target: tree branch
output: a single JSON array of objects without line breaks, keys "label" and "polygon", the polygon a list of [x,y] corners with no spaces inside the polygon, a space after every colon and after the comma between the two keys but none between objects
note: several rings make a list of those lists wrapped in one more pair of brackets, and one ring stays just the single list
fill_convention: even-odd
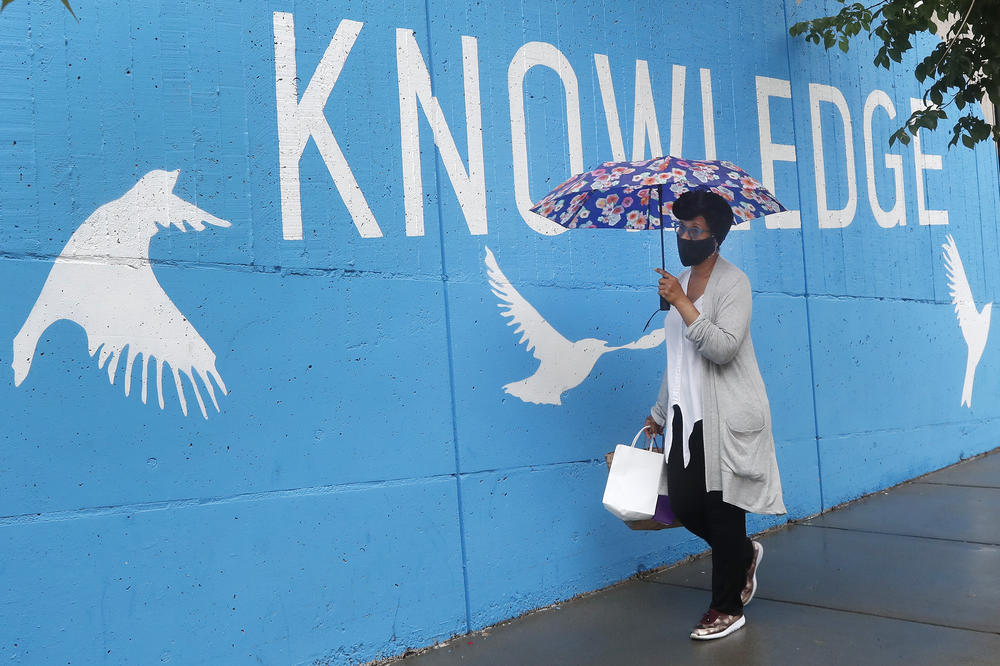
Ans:
[{"label": "tree branch", "polygon": [[936,71],[938,67],[950,51],[957,40],[967,22],[973,8],[975,4],[976,0],[971,0],[968,8],[960,26],[952,32],[952,35],[946,49],[934,67]]}]

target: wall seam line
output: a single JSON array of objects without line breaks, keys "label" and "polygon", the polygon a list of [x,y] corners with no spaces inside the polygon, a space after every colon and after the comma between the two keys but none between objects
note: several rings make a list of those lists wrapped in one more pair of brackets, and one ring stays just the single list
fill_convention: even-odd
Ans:
[{"label": "wall seam line", "polygon": [[[457,427],[457,404],[452,333],[445,245],[444,218],[441,200],[441,183],[440,162],[436,142],[432,153],[434,162],[436,206],[437,211],[441,267],[442,296],[444,309],[445,338],[448,366],[452,437],[454,449],[456,494],[465,608],[465,633],[471,632],[471,608],[466,537],[462,491],[461,464]],[[434,73],[435,65],[431,37],[430,0],[424,0],[426,34],[428,54],[428,72],[431,83],[431,94],[433,95],[435,77]],[[463,95],[467,93],[463,85]],[[420,123],[419,114],[416,122]]]},{"label": "wall seam line", "polygon": [[[0,515],[0,529],[10,525],[43,522],[52,522],[110,516],[125,515],[155,511],[205,507],[289,498],[336,495],[363,491],[378,487],[393,488],[426,481],[440,481],[455,478],[456,474],[448,473],[426,476],[380,479],[324,485],[241,493],[210,497],[186,497],[99,506],[90,506],[71,509],[55,509],[50,511]],[[485,469],[462,473],[459,477],[466,478],[494,474],[500,471],[522,473],[578,465],[606,465],[602,457],[598,458],[555,462],[543,464]]]},{"label": "wall seam line", "polygon": [[[816,393],[816,379],[814,357],[814,342],[811,327],[810,295],[808,280],[808,270],[805,241],[805,223],[802,217],[803,194],[802,189],[801,162],[798,150],[796,150],[796,164],[797,186],[799,196],[800,228],[800,240],[803,264],[803,297],[805,308],[807,335],[809,355],[810,387],[814,425],[814,436],[816,455],[819,498],[821,511],[826,509],[823,482],[822,459],[820,448],[820,434],[818,424],[818,403]],[[785,52],[791,91],[792,64],[791,60],[792,38],[789,33],[788,16],[788,0],[784,0],[783,7]],[[791,99],[792,105],[792,118],[793,142],[797,149],[799,145],[797,116],[793,90]]]}]

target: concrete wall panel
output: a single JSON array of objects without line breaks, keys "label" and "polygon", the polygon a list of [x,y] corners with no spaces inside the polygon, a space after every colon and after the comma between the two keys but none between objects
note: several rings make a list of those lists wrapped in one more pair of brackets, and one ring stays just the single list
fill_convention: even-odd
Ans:
[{"label": "concrete wall panel", "polygon": [[[468,564],[471,628],[485,627],[507,617],[511,609],[518,613],[566,599],[593,588],[595,578],[604,586],[636,573],[702,550],[703,544],[683,528],[649,532],[633,531],[605,511],[593,511],[599,505],[607,470],[603,460],[522,468],[468,475],[462,479],[463,503],[470,508],[466,518],[466,548]],[[557,534],[560,547],[554,550],[550,547],[550,537]]]},{"label": "concrete wall panel", "polygon": [[131,509],[111,509],[37,519],[5,520],[2,530],[3,625],[0,631],[0,653],[11,663],[303,663],[315,660],[345,663],[397,653],[412,645],[449,636],[465,628],[460,537],[454,518],[456,507],[455,483],[447,478],[408,483],[370,484],[322,491],[291,492],[202,503],[198,501]]},{"label": "concrete wall panel", "polygon": [[[95,358],[88,357],[86,333],[78,324],[63,320],[46,329],[25,382],[9,395],[10,424],[4,439],[20,452],[1,467],[5,515],[271,491],[450,474],[455,467],[450,409],[440,407],[440,397],[449,393],[441,283],[397,279],[387,291],[384,281],[368,277],[345,278],[342,273],[267,273],[157,265],[155,272],[164,291],[217,353],[219,372],[230,394],[216,388],[217,413],[203,384],[197,380],[208,418],[202,416],[189,380],[181,376],[189,415],[182,413],[170,368],[163,370],[164,410],[158,406],[154,362],[150,362],[146,405],[141,400],[141,359],[133,364],[130,396],[124,396],[125,359],[118,365],[113,386]],[[32,284],[32,299],[49,266],[40,261],[0,261],[4,279]],[[23,299],[3,310],[7,330],[17,331],[32,304]],[[10,350],[0,358],[10,365]]]}]

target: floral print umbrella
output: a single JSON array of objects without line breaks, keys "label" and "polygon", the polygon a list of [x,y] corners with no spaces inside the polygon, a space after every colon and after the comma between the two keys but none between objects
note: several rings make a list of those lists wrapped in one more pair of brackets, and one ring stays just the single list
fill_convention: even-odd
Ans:
[{"label": "floral print umbrella", "polygon": [[[660,229],[661,265],[665,270],[664,227],[675,228],[679,221],[671,211],[678,195],[690,190],[703,189],[712,191],[726,199],[732,207],[735,223],[786,210],[762,184],[732,162],[712,160],[686,160],[668,155],[644,161],[630,162],[606,162],[597,169],[570,177],[530,209],[566,228],[609,228],[633,230]],[[669,304],[661,295],[660,310],[669,310]]]},{"label": "floral print umbrella", "polygon": [[786,210],[762,184],[732,162],[713,160],[686,160],[668,155],[644,161],[632,162],[608,162],[593,170],[569,178],[530,209],[566,228],[611,228],[636,230],[674,228],[678,221],[672,214],[673,201],[683,192],[696,189],[710,190],[725,198],[731,205],[736,223]]}]

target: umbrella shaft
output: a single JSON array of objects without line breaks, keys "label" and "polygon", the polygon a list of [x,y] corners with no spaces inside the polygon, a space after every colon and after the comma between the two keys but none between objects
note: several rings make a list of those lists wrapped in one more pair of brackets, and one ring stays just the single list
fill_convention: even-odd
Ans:
[{"label": "umbrella shaft", "polygon": [[664,235],[662,223],[661,219],[660,235],[661,247],[661,268],[665,271],[665,256],[664,239]]},{"label": "umbrella shaft", "polygon": [[[661,267],[665,272],[665,256],[664,233],[664,226],[665,222],[663,218],[662,197],[662,186],[657,187],[659,197],[656,203],[659,209],[660,228],[661,254]],[[668,311],[670,308],[670,303],[662,296],[660,296],[660,304],[659,309],[662,311]]]}]

